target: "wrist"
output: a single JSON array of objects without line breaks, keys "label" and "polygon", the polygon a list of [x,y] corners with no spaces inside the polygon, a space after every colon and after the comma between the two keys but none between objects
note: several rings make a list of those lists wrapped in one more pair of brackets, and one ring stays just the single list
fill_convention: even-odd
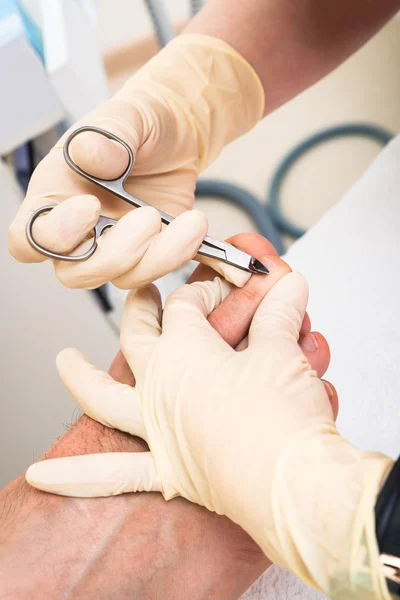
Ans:
[{"label": "wrist", "polygon": [[[119,530],[124,520],[130,518],[130,504],[123,497],[113,504],[110,499],[102,499],[98,502],[90,502],[86,500],[63,498],[42,493],[32,488],[24,481],[22,476],[8,485],[0,494],[0,596],[12,599],[22,598],[43,599],[47,598],[78,597],[82,586],[88,585],[88,590],[92,591],[86,580],[100,571],[100,564],[104,557],[108,558],[114,539],[118,539]],[[115,587],[111,580],[104,584],[110,591]],[[120,573],[121,577],[126,579],[126,573]]]},{"label": "wrist", "polygon": [[[104,498],[94,501],[55,496],[38,491],[27,484],[22,475],[5,487],[0,493],[0,596],[10,598],[47,598],[64,597],[83,584],[89,572],[96,572],[102,555],[108,558],[114,538],[125,540],[120,532],[121,523],[134,517],[129,496],[113,499]],[[47,453],[46,458],[103,451],[141,451],[142,441],[104,427],[84,415]],[[127,579],[128,569],[120,573],[122,580]],[[108,585],[110,590],[115,587],[110,579]]]},{"label": "wrist", "polygon": [[221,600],[236,600],[270,564],[248,536],[225,519],[180,499],[166,503],[159,494],[132,494],[110,498],[88,499],[75,499],[44,494],[32,488],[20,477],[0,493],[0,596],[10,598],[57,598],[66,597],[83,598],[102,597],[105,593],[120,598],[130,597],[153,598],[162,596],[166,600],[186,600],[189,596],[200,600],[214,598]]},{"label": "wrist", "polygon": [[[158,597],[162,595],[165,600],[184,600],[188,597],[236,600],[270,564],[248,535],[227,520],[180,499],[166,503],[160,494],[129,494],[114,498],[76,499],[45,494],[32,488],[20,477],[0,493],[0,595],[11,599],[24,597],[45,599],[71,595],[75,598],[101,597],[107,594],[119,597]],[[83,415],[48,453],[47,458],[98,452],[146,450],[145,443],[128,435],[109,429]]]}]

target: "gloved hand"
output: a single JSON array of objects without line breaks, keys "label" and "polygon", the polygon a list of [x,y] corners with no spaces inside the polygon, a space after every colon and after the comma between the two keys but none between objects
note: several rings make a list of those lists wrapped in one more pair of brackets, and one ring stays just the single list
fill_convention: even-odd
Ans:
[{"label": "gloved hand", "polygon": [[309,293],[306,282],[299,274],[291,273],[284,276],[261,302],[250,327],[247,348],[237,352],[227,345],[207,321],[207,316],[224,297],[228,286],[219,279],[185,286],[169,296],[162,316],[159,294],[153,286],[130,295],[127,300],[122,326],[122,350],[136,377],[136,395],[129,386],[121,386],[96,369],[78,351],[68,350],[60,355],[57,365],[63,380],[87,414],[108,425],[140,436],[148,442],[151,452],[138,455],[126,454],[97,455],[50,460],[33,465],[27,470],[26,481],[40,489],[67,495],[99,496],[146,490],[161,491],[166,499],[181,496],[230,518],[249,533],[272,561],[291,570],[305,581],[336,598],[346,589],[345,597],[389,598],[379,567],[372,511],[379,487],[392,462],[382,455],[358,450],[341,438],[336,429],[326,388],[311,367],[297,344]]},{"label": "gloved hand", "polygon": [[[67,133],[38,166],[31,180],[27,195],[9,230],[9,248],[14,257],[23,262],[38,262],[46,259],[30,246],[24,230],[29,217],[37,208],[47,204],[58,204],[57,208],[36,220],[33,229],[34,238],[43,246],[58,253],[83,252],[89,247],[91,241],[84,241],[101,214],[121,220],[117,225],[101,237],[98,249],[90,259],[77,263],[54,261],[56,275],[67,287],[94,288],[109,280],[124,290],[141,287],[193,258],[207,231],[206,218],[198,211],[188,211],[193,207],[195,183],[200,172],[216,158],[224,146],[253,127],[262,116],[264,98],[262,86],[252,67],[231,47],[218,39],[201,35],[181,35],[174,40],[134,75],[112,99],[80,120],[70,131],[82,125],[96,126],[109,131],[126,141],[134,152],[135,164],[125,185],[127,190],[155,208],[140,208],[132,211],[128,204],[91,184],[72,171],[64,161],[62,147]],[[127,168],[127,153],[120,145],[98,134],[86,132],[78,135],[71,143],[70,150],[73,160],[82,168],[93,175],[109,179],[117,178]],[[239,287],[249,278],[248,274],[235,268],[205,257],[198,259],[211,265]],[[163,231],[157,208],[178,218]]]}]

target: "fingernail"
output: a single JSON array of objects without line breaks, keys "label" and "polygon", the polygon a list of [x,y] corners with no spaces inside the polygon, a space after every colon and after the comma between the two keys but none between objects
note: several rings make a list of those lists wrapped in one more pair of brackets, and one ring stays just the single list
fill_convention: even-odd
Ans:
[{"label": "fingernail", "polygon": [[270,272],[275,269],[277,265],[273,262],[269,256],[264,256],[259,259],[260,261]]},{"label": "fingernail", "polygon": [[329,382],[323,380],[324,385],[327,392],[329,398],[332,398],[334,394],[333,389]]},{"label": "fingernail", "polygon": [[310,352],[315,352],[318,348],[318,342],[315,336],[311,333],[306,335],[305,335],[301,341],[301,345],[302,349],[307,351]]}]

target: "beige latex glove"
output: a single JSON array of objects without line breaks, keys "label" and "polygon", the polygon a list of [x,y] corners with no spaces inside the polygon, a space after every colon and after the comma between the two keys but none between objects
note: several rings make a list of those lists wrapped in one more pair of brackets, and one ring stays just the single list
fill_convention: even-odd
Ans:
[{"label": "beige latex glove", "polygon": [[[262,86],[253,68],[231,47],[218,39],[201,35],[180,35],[134,75],[112,99],[86,116],[72,127],[68,133],[83,125],[96,126],[109,131],[126,141],[132,149],[135,159],[131,175],[125,185],[127,190],[155,208],[140,208],[133,211],[131,206],[74,173],[64,161],[62,149],[66,134],[38,166],[31,180],[27,195],[9,230],[9,250],[21,262],[39,262],[47,259],[29,245],[25,232],[27,220],[36,209],[47,204],[59,204],[57,208],[38,219],[34,224],[33,233],[38,243],[50,250],[61,253],[81,253],[90,247],[90,241],[83,242],[101,214],[121,220],[117,225],[101,237],[98,249],[90,259],[77,263],[54,261],[56,275],[65,286],[77,288],[94,288],[109,280],[125,290],[140,287],[158,278],[194,257],[207,231],[207,221],[200,211],[185,212],[193,207],[195,183],[200,172],[216,158],[224,146],[253,127],[262,116],[264,99]],[[96,133],[82,133],[74,139],[70,147],[72,158],[80,167],[96,176],[111,179],[118,177],[127,167],[128,155],[120,145]],[[249,274],[215,260],[199,257],[202,262],[209,264],[235,284],[241,286],[248,280]],[[155,207],[173,216],[182,215],[163,231],[159,214]]]},{"label": "beige latex glove", "polygon": [[138,454],[108,454],[56,459],[37,463],[28,469],[26,479],[31,485],[54,493],[78,496],[103,496],[143,490],[161,491],[166,499],[181,496],[230,518],[250,534],[271,560],[295,573],[305,581],[335,598],[389,598],[379,567],[373,512],[377,492],[392,462],[382,454],[359,451],[339,436],[334,424],[331,407],[324,384],[310,367],[298,344],[299,333],[305,312],[308,294],[307,284],[300,274],[290,273],[282,278],[263,300],[255,315],[249,332],[247,349],[236,353],[207,322],[207,316],[223,299],[227,285],[218,280],[184,286],[169,297],[162,315],[159,295],[153,286],[128,296],[122,324],[122,350],[136,378],[136,389],[116,383],[110,376],[96,369],[76,350],[66,350],[58,357],[58,368],[64,382],[86,413],[106,425],[140,436],[148,442],[151,452]]}]

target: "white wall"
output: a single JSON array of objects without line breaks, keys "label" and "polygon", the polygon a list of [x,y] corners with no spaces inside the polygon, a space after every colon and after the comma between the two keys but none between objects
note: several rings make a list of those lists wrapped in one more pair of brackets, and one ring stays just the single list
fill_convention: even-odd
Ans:
[{"label": "white wall", "polygon": [[117,336],[111,330],[89,292],[65,289],[56,279],[51,264],[25,265],[17,263],[7,252],[7,229],[22,199],[22,195],[5,165],[0,160],[0,186],[2,201],[2,217],[0,221],[0,272],[2,277],[0,301],[1,314],[0,333],[0,487],[23,471],[30,463],[41,455],[65,430],[65,425],[71,423],[76,415],[76,405],[64,388],[58,377],[55,366],[55,357],[61,349],[72,346],[81,349],[100,367],[107,368],[119,347]]}]

